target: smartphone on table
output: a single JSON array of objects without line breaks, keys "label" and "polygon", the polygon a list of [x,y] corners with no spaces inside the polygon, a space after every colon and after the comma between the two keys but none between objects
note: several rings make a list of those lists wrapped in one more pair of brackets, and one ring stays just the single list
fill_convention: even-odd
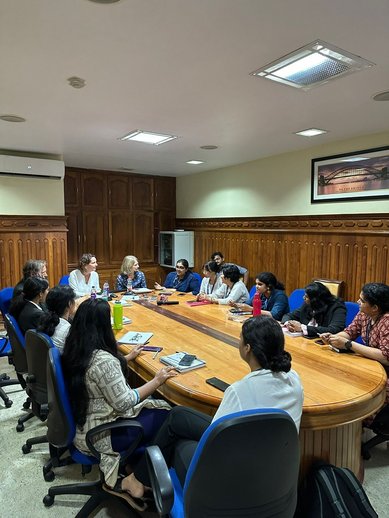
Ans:
[{"label": "smartphone on table", "polygon": [[206,379],[206,383],[224,392],[230,385],[216,377],[211,377],[213,378]]},{"label": "smartphone on table", "polygon": [[181,366],[190,366],[196,358],[196,355],[186,354],[180,360],[178,365]]}]

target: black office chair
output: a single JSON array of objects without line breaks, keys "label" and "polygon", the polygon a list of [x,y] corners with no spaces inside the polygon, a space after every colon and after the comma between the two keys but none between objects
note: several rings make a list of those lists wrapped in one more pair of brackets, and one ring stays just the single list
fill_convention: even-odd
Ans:
[{"label": "black office chair", "polygon": [[187,472],[184,487],[182,487],[174,469],[167,470],[166,464],[157,445],[146,448],[150,477],[156,504],[159,514],[174,517],[197,518],[201,516],[281,518],[293,518],[297,500],[297,488],[300,456],[298,433],[294,422],[285,411],[274,409],[264,409],[238,412],[221,418],[211,424],[202,437]]},{"label": "black office chair", "polygon": [[[47,421],[48,429],[47,434],[50,444],[57,448],[68,449],[74,461],[80,464],[92,466],[99,463],[100,455],[93,445],[94,438],[103,431],[127,427],[131,427],[134,431],[134,440],[126,451],[120,453],[124,464],[140,444],[144,436],[143,427],[139,422],[133,419],[124,419],[98,426],[88,432],[86,438],[88,446],[93,455],[89,456],[78,451],[73,444],[76,428],[72,414],[63,375],[59,350],[55,347],[49,350],[47,366],[47,382],[49,413]],[[69,484],[67,485],[50,487],[47,494],[42,501],[46,507],[52,506],[56,495],[76,494],[89,495],[90,499],[86,502],[77,515],[78,518],[88,518],[103,500],[112,496],[103,489],[103,476],[101,472],[99,480],[90,482]]]},{"label": "black office chair", "polygon": [[[48,352],[54,345],[50,337],[35,330],[28,330],[25,336],[26,352],[28,369],[28,373],[26,377],[27,386],[26,391],[31,401],[32,413],[42,421],[47,420],[48,410],[47,387],[47,380],[46,376],[47,370],[47,360]],[[30,453],[32,445],[48,442],[47,435],[28,439],[22,447],[23,454]]]},{"label": "black office chair", "polygon": [[379,444],[389,441],[389,404],[386,404],[377,414],[369,427],[376,435],[366,442],[362,444],[362,456],[365,460],[369,460],[371,458],[370,449]]},{"label": "black office chair", "polygon": [[[3,389],[3,387],[19,384],[19,380],[14,379],[10,379],[8,375],[4,374],[0,374],[0,397],[4,402],[5,406],[8,408],[12,406],[13,402],[8,396]],[[5,315],[8,311],[12,297],[13,293],[13,287],[7,287],[0,290],[0,312],[2,316],[4,322]],[[11,348],[8,337],[7,335],[0,338],[0,357],[8,357],[8,361],[12,366],[12,361]]]}]

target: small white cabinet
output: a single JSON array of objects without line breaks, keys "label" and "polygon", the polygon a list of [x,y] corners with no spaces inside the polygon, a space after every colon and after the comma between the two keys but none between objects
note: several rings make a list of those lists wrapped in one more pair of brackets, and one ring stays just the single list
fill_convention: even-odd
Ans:
[{"label": "small white cabinet", "polygon": [[190,268],[194,266],[194,231],[162,231],[159,235],[159,265],[167,267],[175,267],[176,263],[179,259],[187,259]]}]

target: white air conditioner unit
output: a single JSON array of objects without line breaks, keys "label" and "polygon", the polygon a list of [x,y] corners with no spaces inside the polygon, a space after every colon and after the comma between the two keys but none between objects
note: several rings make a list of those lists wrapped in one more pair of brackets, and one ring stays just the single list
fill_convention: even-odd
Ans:
[{"label": "white air conditioner unit", "polygon": [[54,179],[64,179],[65,167],[63,161],[46,159],[24,157],[4,155],[0,155],[0,176],[4,175],[9,176],[40,177]]}]

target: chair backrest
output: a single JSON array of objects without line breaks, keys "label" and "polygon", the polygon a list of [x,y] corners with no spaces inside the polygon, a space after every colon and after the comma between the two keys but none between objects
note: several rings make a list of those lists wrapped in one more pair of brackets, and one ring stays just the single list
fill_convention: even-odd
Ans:
[{"label": "chair backrest", "polygon": [[0,290],[0,310],[4,318],[5,314],[8,313],[8,312],[11,302],[13,296],[13,292],[14,288],[12,287],[7,287]]},{"label": "chair backrest", "polygon": [[305,291],[304,289],[295,289],[289,296],[289,303],[290,311],[293,311],[298,308],[303,304]]},{"label": "chair backrest", "polygon": [[359,311],[359,306],[357,303],[353,302],[346,301],[345,303],[346,309],[346,327],[350,324]]},{"label": "chair backrest", "polygon": [[59,285],[69,285],[69,275],[63,275],[59,281]]},{"label": "chair backrest", "polygon": [[211,424],[202,437],[189,467],[184,487],[184,517],[189,518],[196,518],[200,516],[231,516],[238,517],[259,516],[264,518],[272,516],[293,518],[297,500],[297,488],[300,458],[298,432],[292,419],[285,411],[274,409],[264,409],[239,412],[223,417]]},{"label": "chair backrest", "polygon": [[253,285],[250,290],[249,292],[250,298],[251,299],[254,295],[256,292],[256,285]]},{"label": "chair backrest", "polygon": [[343,295],[344,288],[345,284],[344,281],[335,280],[331,279],[323,279],[317,278],[312,281],[315,282],[319,282],[326,286],[329,290],[331,294],[337,297],[342,297]]},{"label": "chair backrest", "polygon": [[200,274],[196,272],[192,272],[193,276],[199,281],[200,285],[202,281],[202,278]]},{"label": "chair backrest", "polygon": [[76,431],[75,423],[73,417],[70,403],[64,379],[61,362],[61,356],[59,350],[55,347],[49,349],[47,361],[47,391],[49,411],[47,419],[47,435],[49,443],[58,448],[67,447],[71,445]]},{"label": "chair backrest", "polygon": [[27,383],[27,391],[29,396],[38,404],[47,404],[47,362],[48,352],[54,345],[50,337],[43,333],[40,333],[35,330],[27,330],[25,337],[26,351],[28,371],[28,375],[26,379]]},{"label": "chair backrest", "polygon": [[24,374],[28,372],[27,360],[25,346],[25,339],[14,317],[9,314],[6,314],[4,319],[5,325],[8,335],[12,350],[12,354],[13,362],[15,369],[18,374]]}]

